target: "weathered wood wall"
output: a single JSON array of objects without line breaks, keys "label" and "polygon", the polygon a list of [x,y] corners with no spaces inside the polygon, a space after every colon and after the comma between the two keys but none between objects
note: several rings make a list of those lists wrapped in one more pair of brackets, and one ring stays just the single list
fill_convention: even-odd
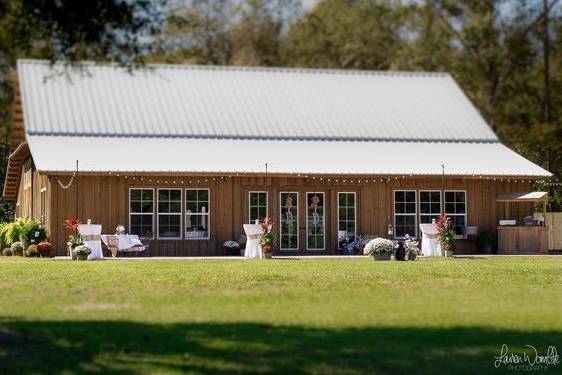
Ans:
[{"label": "weathered wood wall", "polygon": [[545,223],[549,229],[548,244],[548,250],[562,250],[562,212],[551,212],[546,214]]},{"label": "weathered wood wall", "polygon": [[[148,255],[175,256],[224,255],[222,244],[228,240],[237,240],[242,233],[242,224],[248,221],[248,192],[255,190],[268,190],[269,215],[279,222],[279,191],[299,191],[300,240],[301,248],[305,247],[305,192],[326,192],[326,251],[301,251],[288,253],[315,254],[334,254],[337,246],[337,192],[357,192],[357,216],[358,234],[368,234],[387,236],[387,225],[393,222],[393,189],[441,190],[441,178],[401,178],[382,181],[378,178],[348,178],[342,179],[328,178],[269,177],[266,185],[265,177],[234,177],[224,180],[212,177],[164,176],[143,177],[143,182],[139,177],[107,175],[103,176],[82,176],[67,190],[61,189],[55,180],[56,176],[49,176],[47,184],[49,191],[49,230],[58,255],[64,255],[67,234],[63,227],[63,219],[76,214],[80,218],[102,224],[104,233],[113,233],[119,223],[128,227],[128,191],[130,187],[190,187],[209,188],[211,192],[210,215],[211,240],[152,240]],[[446,178],[444,189],[467,190],[467,211],[468,225],[484,229],[495,230],[497,222],[504,214],[503,204],[496,203],[496,196],[505,192],[529,191],[532,187],[531,183],[512,182],[473,178]],[[531,204],[520,204],[512,206],[511,215],[519,221],[531,212]],[[469,241],[460,241],[458,245],[459,251],[468,253],[477,251]],[[78,211],[75,206],[75,190],[78,184]],[[68,181],[69,176],[60,176],[63,182]]]}]

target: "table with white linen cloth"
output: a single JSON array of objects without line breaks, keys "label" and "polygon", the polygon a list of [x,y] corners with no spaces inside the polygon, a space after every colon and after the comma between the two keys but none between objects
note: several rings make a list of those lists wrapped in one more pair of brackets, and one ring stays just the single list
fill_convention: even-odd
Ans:
[{"label": "table with white linen cloth", "polygon": [[247,239],[244,256],[248,258],[264,258],[262,249],[259,243],[259,238],[262,233],[261,225],[257,224],[244,224],[243,226]]},{"label": "table with white linen cloth", "polygon": [[[115,236],[117,240],[117,251],[145,251],[145,246],[141,241],[138,235],[126,234],[119,234]],[[105,234],[100,236],[105,245],[109,248],[109,235]]]},{"label": "table with white linen cloth", "polygon": [[420,229],[422,233],[422,252],[424,256],[441,256],[440,247],[438,241],[438,234],[437,227],[435,223],[429,224],[420,224]]},{"label": "table with white linen cloth", "polygon": [[101,236],[102,226],[98,224],[80,224],[77,229],[84,240],[84,245],[89,248],[91,252],[88,256],[87,260],[103,259],[103,254],[101,244]]}]

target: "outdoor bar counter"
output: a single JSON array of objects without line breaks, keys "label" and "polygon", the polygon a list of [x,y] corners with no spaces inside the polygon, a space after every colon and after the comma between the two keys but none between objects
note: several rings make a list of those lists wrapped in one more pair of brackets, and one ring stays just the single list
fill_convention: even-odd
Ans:
[{"label": "outdoor bar counter", "polygon": [[548,228],[544,226],[497,226],[498,240],[498,254],[546,254],[548,251]]},{"label": "outdoor bar counter", "polygon": [[548,201],[548,193],[544,192],[525,192],[523,193],[513,193],[503,194],[497,197],[497,201],[505,203],[505,214],[508,219],[510,216],[510,204],[514,203],[529,202],[539,202],[543,204],[543,214],[533,215],[533,225],[500,225],[497,227],[498,249],[498,254],[548,254],[548,227],[544,226],[546,213],[546,205]]}]

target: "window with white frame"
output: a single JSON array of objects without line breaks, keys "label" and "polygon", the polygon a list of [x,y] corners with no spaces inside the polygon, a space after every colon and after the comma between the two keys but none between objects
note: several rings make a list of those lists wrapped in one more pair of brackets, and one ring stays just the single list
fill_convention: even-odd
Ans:
[{"label": "window with white frame", "polygon": [[419,193],[419,215],[421,224],[431,224],[433,219],[437,220],[441,213],[441,192],[437,190],[433,190],[427,191],[421,190]]},{"label": "window with white frame", "polygon": [[298,198],[298,192],[281,192],[279,204],[280,204],[280,231],[279,235],[280,241],[280,250],[299,250],[299,242],[298,235],[299,237]]},{"label": "window with white frame", "polygon": [[129,230],[131,234],[135,234],[142,238],[154,238],[154,190],[151,188],[131,188],[129,191]]},{"label": "window with white frame", "polygon": [[338,192],[338,247],[341,248],[341,244],[347,239],[352,240],[356,237],[356,192]]},{"label": "window with white frame", "polygon": [[402,238],[407,234],[413,237],[417,236],[416,190],[398,190],[394,192],[394,216],[395,238]]},{"label": "window with white frame", "polygon": [[40,191],[40,214],[39,216],[41,223],[45,224],[46,220],[46,188],[42,188]]},{"label": "window with white frame", "polygon": [[306,224],[307,244],[307,250],[324,250],[325,246],[325,194],[322,192],[311,192],[313,193],[306,192],[307,210],[307,220]]},{"label": "window with white frame", "polygon": [[181,239],[181,227],[182,205],[182,189],[158,189],[158,198],[157,202],[158,212],[158,238],[163,239]]},{"label": "window with white frame", "polygon": [[248,221],[250,224],[254,224],[256,220],[268,216],[268,195],[266,191],[250,191],[248,205],[249,205],[248,212]]},{"label": "window with white frame", "polygon": [[465,237],[465,228],[467,224],[467,212],[466,191],[461,191],[452,190],[448,191],[445,191],[445,197],[444,201],[445,207],[445,214],[450,217],[455,229],[457,236],[461,237]]},{"label": "window with white frame", "polygon": [[209,239],[210,212],[209,214],[210,193],[210,189],[185,189],[185,239]]}]

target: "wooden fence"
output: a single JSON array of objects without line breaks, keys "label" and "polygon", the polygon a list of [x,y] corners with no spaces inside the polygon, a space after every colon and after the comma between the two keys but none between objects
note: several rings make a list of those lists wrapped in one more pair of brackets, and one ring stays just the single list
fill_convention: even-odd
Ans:
[{"label": "wooden fence", "polygon": [[562,250],[562,212],[547,212],[545,220],[546,224],[549,228],[549,236],[548,245],[549,250]]}]

